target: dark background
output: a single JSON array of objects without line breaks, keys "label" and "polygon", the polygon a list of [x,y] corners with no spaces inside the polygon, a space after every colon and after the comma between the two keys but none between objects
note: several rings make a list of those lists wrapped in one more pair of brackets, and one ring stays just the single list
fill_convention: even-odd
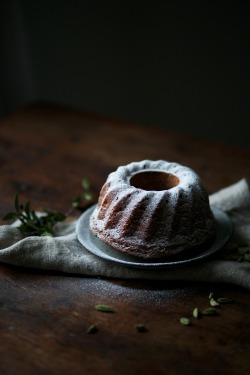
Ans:
[{"label": "dark background", "polygon": [[205,137],[226,143],[250,148],[249,73],[250,64],[249,26],[250,6],[248,1],[123,1],[45,0],[41,1],[23,0],[2,0],[0,7],[1,77],[0,100],[0,114],[2,118],[23,105],[36,101],[42,101],[64,105],[79,109],[187,133],[200,137]]}]

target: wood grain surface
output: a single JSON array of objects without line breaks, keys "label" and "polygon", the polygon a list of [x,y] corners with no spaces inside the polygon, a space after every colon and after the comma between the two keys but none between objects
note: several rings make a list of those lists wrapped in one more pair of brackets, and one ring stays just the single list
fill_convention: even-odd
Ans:
[{"label": "wood grain surface", "polygon": [[[128,281],[84,277],[27,269],[1,264],[0,269],[0,374],[188,374],[192,375],[233,374],[246,375],[250,370],[250,314],[249,291],[235,286],[169,282]],[[0,123],[0,216],[12,209],[13,196],[17,191],[22,201],[30,200],[33,208],[38,210],[44,207],[67,212],[73,198],[81,192],[80,180],[85,176],[92,182],[95,201],[108,174],[118,166],[145,159],[177,161],[194,169],[199,173],[207,189],[211,193],[244,177],[250,181],[250,151],[230,147],[205,140],[196,139],[189,136],[101,117],[60,108],[38,105],[17,112]],[[218,316],[192,319],[192,312],[195,307],[202,309],[209,305],[208,295],[212,290],[220,296],[230,297],[234,302],[220,307]],[[115,313],[103,313],[95,310],[95,305],[100,303],[113,306]],[[182,316],[191,318],[192,325],[182,326],[179,321]],[[97,325],[98,331],[93,334],[85,333],[91,324]],[[147,327],[147,332],[137,332],[135,325],[141,323]]]}]

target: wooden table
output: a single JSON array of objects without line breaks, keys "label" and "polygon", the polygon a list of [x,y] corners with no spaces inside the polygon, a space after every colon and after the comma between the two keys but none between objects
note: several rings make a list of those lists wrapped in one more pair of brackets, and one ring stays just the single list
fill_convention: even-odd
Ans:
[{"label": "wooden table", "polygon": [[[20,268],[1,264],[0,271],[1,294],[0,305],[0,374],[193,374],[247,374],[250,370],[250,317],[249,291],[230,285],[215,285],[169,282],[155,282],[93,278]],[[65,212],[70,206],[71,200],[81,192],[80,180],[86,176],[94,185],[95,200],[109,172],[113,171],[117,166],[144,159],[176,161],[193,168],[199,173],[210,193],[246,177],[250,182],[250,151],[238,149],[162,130],[150,128],[59,108],[40,105],[21,110],[0,123],[0,216],[11,210],[14,193],[18,191],[21,201],[30,200],[36,210],[46,207]],[[223,306],[218,316],[195,320],[191,326],[184,326],[179,323],[180,316],[191,316],[194,307],[205,308],[208,304],[208,296],[210,291],[233,299],[233,303]],[[99,303],[112,304],[117,311],[113,314],[105,314],[96,311],[94,307]],[[138,333],[134,327],[135,323],[144,323],[148,328],[148,332]],[[94,322],[100,329],[96,334],[87,334],[86,330]]]}]

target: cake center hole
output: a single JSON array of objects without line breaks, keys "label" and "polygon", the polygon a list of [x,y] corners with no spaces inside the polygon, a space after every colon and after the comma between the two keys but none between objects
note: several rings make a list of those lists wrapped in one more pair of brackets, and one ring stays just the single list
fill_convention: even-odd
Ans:
[{"label": "cake center hole", "polygon": [[179,183],[179,178],[176,176],[169,173],[164,172],[152,171],[146,171],[144,172],[140,172],[132,176],[130,180],[130,185],[135,187],[138,188],[149,191],[155,191],[168,190],[178,185]]}]

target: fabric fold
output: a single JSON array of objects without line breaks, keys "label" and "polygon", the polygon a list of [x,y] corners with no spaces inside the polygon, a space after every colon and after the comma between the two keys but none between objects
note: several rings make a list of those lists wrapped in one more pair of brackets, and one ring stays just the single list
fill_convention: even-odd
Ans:
[{"label": "fabric fold", "polygon": [[14,265],[46,270],[54,270],[81,275],[112,278],[181,281],[187,281],[235,284],[250,289],[250,262],[244,261],[244,255],[239,262],[238,249],[248,254],[250,249],[250,194],[247,180],[243,179],[238,182],[210,196],[210,204],[218,207],[226,212],[232,220],[234,227],[234,231],[231,239],[222,252],[218,252],[218,257],[194,264],[172,268],[144,269],[132,268],[103,260],[92,254],[81,245],[77,239],[75,229],[77,221],[58,223],[56,227],[56,237],[23,237],[19,230],[13,225],[0,225],[0,262]]}]

